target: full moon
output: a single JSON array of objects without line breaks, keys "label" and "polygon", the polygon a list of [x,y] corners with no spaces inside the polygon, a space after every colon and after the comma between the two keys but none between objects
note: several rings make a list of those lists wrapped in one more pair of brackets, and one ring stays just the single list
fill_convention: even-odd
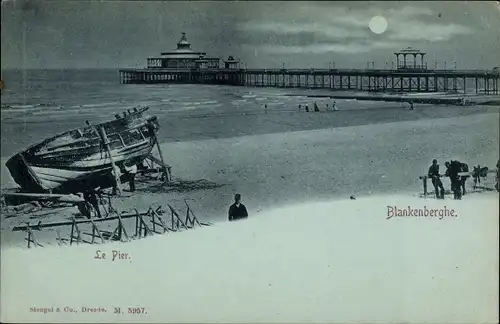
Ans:
[{"label": "full moon", "polygon": [[372,32],[376,34],[381,34],[385,32],[388,26],[388,22],[387,21],[384,17],[380,16],[375,16],[370,20],[369,25],[369,27]]}]

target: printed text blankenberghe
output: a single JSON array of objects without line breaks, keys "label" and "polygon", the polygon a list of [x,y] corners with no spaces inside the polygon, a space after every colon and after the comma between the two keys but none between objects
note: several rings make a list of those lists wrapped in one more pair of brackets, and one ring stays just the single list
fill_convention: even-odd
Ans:
[{"label": "printed text blankenberghe", "polygon": [[453,209],[451,209],[446,206],[439,208],[428,208],[426,205],[422,208],[411,208],[411,205],[404,208],[400,208],[396,206],[387,206],[387,219],[394,217],[412,217],[435,218],[442,219],[445,217],[451,217],[455,218],[458,217],[458,213]]}]

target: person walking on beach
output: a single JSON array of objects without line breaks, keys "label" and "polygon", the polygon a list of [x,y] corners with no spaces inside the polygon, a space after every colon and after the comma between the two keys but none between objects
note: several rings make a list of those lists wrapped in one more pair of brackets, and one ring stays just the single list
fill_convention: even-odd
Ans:
[{"label": "person walking on beach", "polygon": [[319,112],[320,111],[318,106],[316,102],[314,102],[314,112]]},{"label": "person walking on beach", "polygon": [[301,104],[299,104],[298,106],[298,110],[300,113],[301,109]]},{"label": "person walking on beach", "polygon": [[265,114],[267,114],[267,105],[266,103],[264,107],[265,111]]},{"label": "person walking on beach", "polygon": [[308,112],[309,112],[309,109],[307,103],[305,106],[305,111]]},{"label": "person walking on beach", "polygon": [[246,207],[240,202],[241,200],[241,196],[240,194],[236,194],[234,198],[235,202],[235,203],[230,206],[228,214],[229,221],[233,221],[247,218],[248,217],[248,213]]},{"label": "person walking on beach", "polygon": [[434,186],[435,190],[436,198],[439,199],[444,199],[444,188],[442,182],[440,178],[439,170],[439,166],[436,159],[432,160],[432,164],[429,168],[428,173],[428,177],[431,178],[433,186]]},{"label": "person walking on beach", "polygon": [[332,106],[333,110],[334,111],[338,111],[338,109],[336,105],[336,102],[334,101]]},{"label": "person walking on beach", "polygon": [[[445,177],[450,177],[450,175],[451,173],[451,166],[449,161],[446,161],[445,164],[446,169],[445,173]],[[450,178],[450,189],[452,192],[454,188],[453,187],[453,182]]]}]

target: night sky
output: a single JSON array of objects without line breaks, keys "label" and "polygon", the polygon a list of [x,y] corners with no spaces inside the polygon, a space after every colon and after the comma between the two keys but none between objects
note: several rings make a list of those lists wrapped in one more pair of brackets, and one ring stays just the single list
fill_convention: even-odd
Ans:
[{"label": "night sky", "polygon": [[[500,65],[500,5],[496,2],[315,2],[231,2],[91,1],[2,0],[1,60],[2,68],[108,68],[145,66],[147,57],[158,56],[160,52],[174,49],[181,33],[186,32],[193,49],[226,58],[229,54],[239,58],[250,67],[287,67],[306,68],[311,67],[326,68],[333,60],[337,68],[365,68],[368,60],[380,68],[390,67],[394,51],[411,46],[426,52],[427,65],[432,68],[437,60],[438,67],[444,67],[443,61],[447,61],[447,67],[451,69],[456,61],[457,68],[490,68]],[[373,16],[383,16],[388,22],[387,30],[380,34],[373,33],[368,26]]]}]

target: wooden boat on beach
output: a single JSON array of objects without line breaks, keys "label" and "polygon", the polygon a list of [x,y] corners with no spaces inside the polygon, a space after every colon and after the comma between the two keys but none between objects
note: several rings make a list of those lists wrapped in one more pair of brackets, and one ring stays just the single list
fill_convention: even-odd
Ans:
[{"label": "wooden boat on beach", "polygon": [[159,126],[156,116],[147,115],[148,107],[126,112],[122,115],[115,115],[115,120],[95,125],[88,124],[84,127],[62,133],[34,145],[10,158],[6,163],[7,168],[15,181],[21,188],[23,192],[42,193],[75,193],[98,188],[107,188],[113,186],[113,165],[122,170],[127,166],[141,163],[151,152],[157,140],[156,136]]}]

